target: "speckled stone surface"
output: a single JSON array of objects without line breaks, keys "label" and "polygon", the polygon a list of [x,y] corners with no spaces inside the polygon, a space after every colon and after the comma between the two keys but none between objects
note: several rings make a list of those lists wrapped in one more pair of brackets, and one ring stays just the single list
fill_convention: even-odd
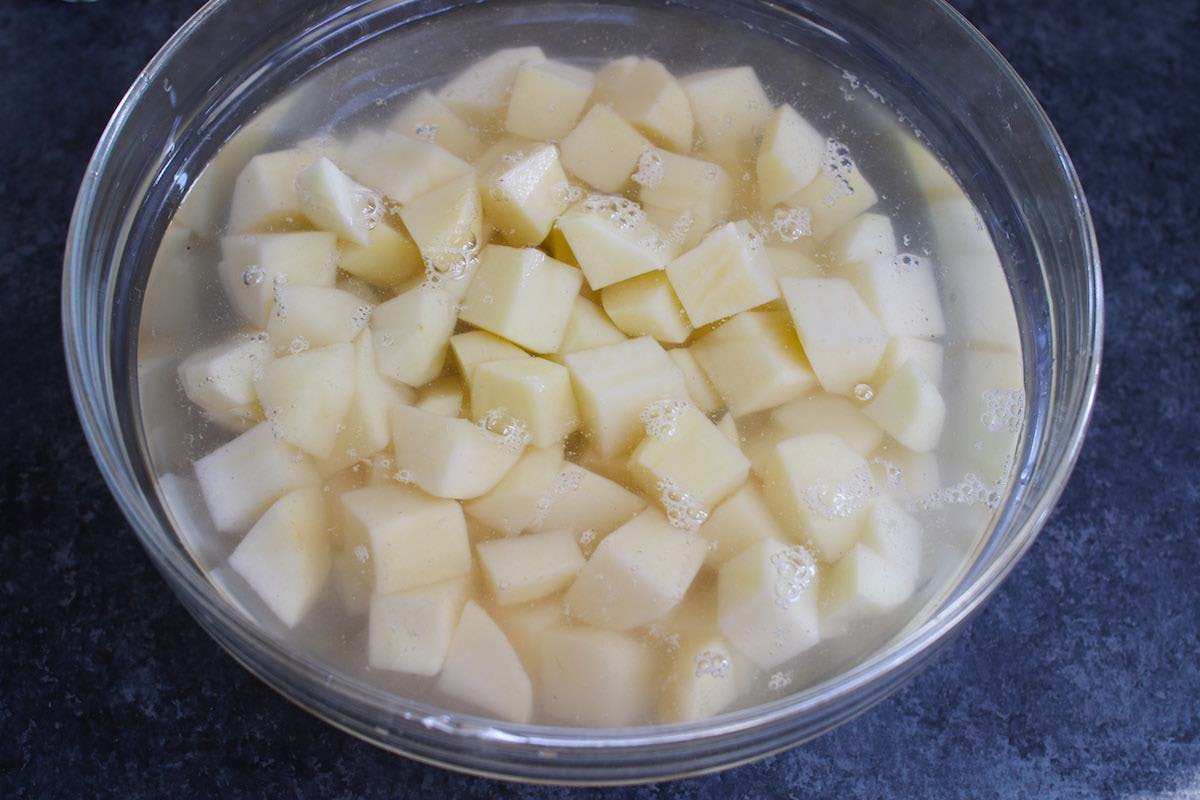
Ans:
[{"label": "speckled stone surface", "polygon": [[59,339],[60,256],[74,193],[102,124],[137,71],[196,4],[179,0],[111,0],[90,5],[11,0],[0,5],[0,281],[3,420],[0,441],[0,797],[576,798],[985,798],[1200,797],[1200,422],[1200,338],[1197,179],[1200,83],[1191,45],[1200,29],[1197,0],[1144,2],[963,0],[958,4],[1026,78],[1058,126],[1090,197],[1105,263],[1108,323],[1104,379],[1093,425],[1077,471],[1044,534],[989,605],[922,675],[883,705],[811,744],[723,774],[663,785],[594,792],[522,787],[455,775],[397,758],[343,735],[289,704],[241,669],[201,632],[160,580],[111,500],[85,447],[67,389]]}]

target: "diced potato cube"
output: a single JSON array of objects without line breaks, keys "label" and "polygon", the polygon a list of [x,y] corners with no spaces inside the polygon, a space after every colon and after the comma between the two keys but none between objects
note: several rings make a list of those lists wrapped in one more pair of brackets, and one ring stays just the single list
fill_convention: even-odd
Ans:
[{"label": "diced potato cube", "polygon": [[651,223],[637,203],[618,196],[591,195],[561,216],[555,225],[570,245],[591,288],[597,290],[626,279],[662,268],[670,261],[673,251],[656,227]]},{"label": "diced potato cube", "polygon": [[539,448],[533,447],[526,450],[518,461],[497,485],[487,493],[464,504],[466,513],[504,536],[514,536],[532,527],[539,514],[539,502],[550,496],[550,490],[563,466],[562,451],[560,447]]},{"label": "diced potato cube", "polygon": [[701,337],[692,345],[691,352],[734,415],[741,416],[775,407],[808,391],[815,385],[815,378],[807,363],[785,312],[777,311],[754,311],[740,313]]},{"label": "diced potato cube", "polygon": [[442,370],[450,339],[457,321],[457,307],[453,297],[439,289],[417,286],[376,307],[371,316],[370,327],[374,335],[377,366],[382,375],[414,387],[422,386],[435,378]]},{"label": "diced potato cube", "polygon": [[746,222],[726,224],[708,235],[698,246],[671,262],[666,268],[666,273],[693,326],[701,326],[779,298],[780,292],[776,277],[761,242]]},{"label": "diced potato cube", "polygon": [[368,234],[368,242],[365,246],[345,242],[341,249],[341,255],[337,265],[340,269],[373,285],[388,288],[397,286],[420,274],[424,268],[424,263],[419,249],[402,227],[394,227],[386,221],[380,221]]},{"label": "diced potato cube", "polygon": [[615,630],[626,630],[646,624],[664,616],[682,599],[704,560],[706,547],[702,538],[672,526],[660,511],[649,509],[604,538],[565,595],[564,601],[571,615],[590,624]]},{"label": "diced potato cube", "polygon": [[615,98],[628,74],[637,66],[641,59],[631,55],[621,57],[608,62],[596,74],[593,101],[598,104],[610,104]]},{"label": "diced potato cube", "polygon": [[738,685],[733,675],[735,654],[726,639],[715,631],[683,639],[673,657],[670,669],[664,681],[658,703],[658,721],[668,723],[697,721],[719,714],[733,703],[738,694]]},{"label": "diced potato cube", "polygon": [[680,82],[689,99],[700,141],[700,150],[714,160],[740,172],[754,151],[756,139],[763,131],[772,115],[772,106],[751,66],[710,70],[685,77]]},{"label": "diced potato cube", "polygon": [[571,376],[584,426],[600,456],[606,458],[625,452],[640,439],[644,431],[640,415],[649,404],[662,399],[686,400],[687,392],[682,375],[657,342],[647,336],[615,344],[569,354],[565,360]]},{"label": "diced potato cube", "polygon": [[910,360],[915,362],[925,376],[936,385],[941,385],[944,361],[944,348],[941,344],[926,339],[906,337],[895,337],[890,341],[877,370],[873,385],[880,385]]},{"label": "diced potato cube", "polygon": [[608,105],[600,104],[593,106],[560,144],[562,163],[567,172],[603,192],[613,193],[621,191],[637,168],[639,158],[651,144]]},{"label": "diced potato cube", "polygon": [[261,423],[195,462],[195,472],[207,507],[217,530],[225,532],[245,530],[276,500],[293,489],[318,483],[319,477],[309,458],[277,437],[269,423]]},{"label": "diced potato cube", "polygon": [[626,341],[626,336],[614,325],[601,308],[591,301],[583,297],[576,297],[555,360],[561,360],[561,356],[571,353]]},{"label": "diced potato cube", "polygon": [[472,379],[477,366],[486,362],[528,357],[527,353],[519,347],[491,333],[476,330],[454,335],[450,340],[450,349],[461,377],[469,384]]},{"label": "diced potato cube", "polygon": [[539,645],[547,631],[567,624],[569,620],[564,614],[561,601],[555,597],[535,603],[510,606],[496,606],[492,608],[492,617],[505,633],[508,639],[520,658],[528,674],[536,681],[539,667]]},{"label": "diced potato cube", "polygon": [[712,384],[698,362],[689,349],[680,347],[669,350],[667,354],[679,369],[683,376],[690,400],[698,408],[706,414],[713,414],[722,408],[723,402]]},{"label": "diced potato cube", "polygon": [[353,540],[367,543],[373,570],[375,593],[389,594],[467,575],[471,564],[471,555],[465,520],[460,505],[453,501],[430,497],[414,489],[393,484],[370,486],[343,493],[339,498],[346,534]]},{"label": "diced potato cube", "polygon": [[412,138],[393,131],[363,131],[349,143],[343,157],[343,168],[357,181],[402,204],[406,204],[442,185],[472,172],[471,165],[434,143]]},{"label": "diced potato cube", "polygon": [[372,307],[355,295],[337,288],[286,284],[277,288],[273,307],[267,323],[267,329],[273,348],[281,352],[300,346],[320,347],[351,341],[363,330],[369,319]]},{"label": "diced potato cube", "polygon": [[910,361],[896,371],[878,391],[873,399],[864,409],[864,414],[872,419],[904,446],[919,452],[927,452],[935,448],[941,437],[946,411],[945,403],[938,388],[927,379],[915,362]]},{"label": "diced potato cube", "polygon": [[494,487],[518,460],[528,437],[518,435],[524,432],[509,426],[504,432],[493,432],[463,419],[448,418],[409,406],[397,406],[393,411],[393,441],[397,469],[408,470],[417,486],[437,497],[467,499],[481,496]]},{"label": "diced potato cube", "polygon": [[256,407],[257,397],[254,391],[254,376],[275,357],[267,341],[257,337],[236,337],[224,343],[193,354],[180,363],[178,370],[179,380],[189,400],[209,413],[217,415],[238,414],[250,419],[260,416]]},{"label": "diced potato cube", "polygon": [[734,415],[727,411],[721,417],[717,423],[717,428],[733,443],[740,446],[742,441]]},{"label": "diced potato cube", "polygon": [[455,179],[427,193],[415,198],[399,212],[407,230],[420,250],[427,270],[439,280],[438,285],[457,299],[463,298],[478,262],[474,257],[480,246],[482,231],[482,207],[474,176],[467,175]]},{"label": "diced potato cube", "polygon": [[481,607],[472,601],[467,601],[450,642],[436,687],[447,695],[477,707],[502,719],[520,723],[529,723],[533,710],[533,695],[531,681],[515,650],[503,632]]},{"label": "diced potato cube", "polygon": [[477,544],[477,550],[482,568],[493,596],[500,605],[510,605],[535,600],[557,592],[571,584],[584,564],[584,558],[577,543],[575,534],[565,529],[491,540]]},{"label": "diced potato cube", "polygon": [[553,258],[574,267],[580,266],[569,244],[558,227],[553,227],[541,245],[543,249]]},{"label": "diced potato cube", "polygon": [[819,579],[810,555],[799,545],[789,545],[780,540],[768,538],[752,545],[722,565],[718,574],[718,628],[738,651],[757,667],[768,670],[809,649],[820,641],[818,611]]},{"label": "diced potato cube", "polygon": [[418,675],[433,676],[441,670],[467,595],[467,581],[464,577],[400,592],[374,595],[370,604],[368,628],[368,663],[372,668]]},{"label": "diced potato cube", "polygon": [[890,336],[925,337],[938,337],[944,335],[946,330],[932,265],[928,260],[914,255],[902,254],[897,256],[880,258],[850,264],[843,267],[839,274],[851,282]]},{"label": "diced potato cube", "polygon": [[619,484],[577,464],[564,463],[554,481],[540,500],[548,501],[539,506],[530,527],[533,531],[563,529],[582,534],[590,530],[597,536],[603,536],[631,519],[646,507],[645,501]]},{"label": "diced potato cube", "polygon": [[458,115],[473,125],[486,126],[500,121],[507,105],[514,81],[522,64],[543,62],[545,57],[541,49],[535,46],[499,50],[471,65],[439,91],[437,97]]},{"label": "diced potato cube", "polygon": [[342,550],[334,552],[332,564],[332,578],[336,595],[342,609],[347,616],[358,618],[368,615],[372,594],[370,580],[364,564],[360,562],[354,553]]},{"label": "diced potato cube", "polygon": [[352,276],[340,276],[335,283],[335,288],[353,295],[368,306],[373,307],[381,301],[381,293],[377,288],[360,278]]},{"label": "diced potato cube", "polygon": [[922,561],[923,541],[923,529],[921,523],[902,509],[895,499],[882,493],[871,506],[860,543],[871,548],[888,560],[898,570],[911,577],[914,582],[920,571]]},{"label": "diced potato cube", "polygon": [[835,434],[853,450],[864,457],[877,448],[884,437],[884,431],[869,417],[864,415],[861,402],[851,400],[841,396],[819,393],[798,399],[776,408],[771,414],[771,420],[787,437],[822,432]]},{"label": "diced potato cube", "polygon": [[464,405],[464,397],[462,385],[458,379],[452,376],[445,376],[435,380],[423,388],[418,399],[413,405],[425,411],[447,417],[461,417]]},{"label": "diced potato cube", "polygon": [[604,287],[600,297],[604,310],[621,331],[629,336],[649,335],[662,342],[682,343],[690,336],[692,328],[682,307],[664,272],[657,270]]},{"label": "diced potato cube", "polygon": [[877,485],[889,487],[913,500],[921,500],[942,486],[941,473],[937,456],[932,453],[919,453],[909,450],[898,444],[890,444],[880,449],[870,461]]},{"label": "diced potato cube", "polygon": [[[713,227],[727,218],[733,203],[734,186],[729,174],[717,164],[656,149],[648,152],[655,168],[640,183],[639,198],[653,220],[652,208],[675,213],[669,223],[656,219],[655,223],[669,233],[673,228],[683,233],[676,237],[685,248],[694,247]],[[677,216],[686,213],[690,218],[690,224],[683,226]]]},{"label": "diced potato cube", "polygon": [[320,459],[329,455],[354,397],[355,379],[355,360],[353,344],[340,343],[279,358],[266,365],[255,380],[255,390],[268,421],[274,431],[284,440]]},{"label": "diced potato cube", "polygon": [[383,212],[381,199],[377,193],[353,180],[327,158],[321,157],[297,174],[295,187],[306,215],[315,227],[335,233],[340,238],[362,245],[369,244],[369,232],[377,223]]},{"label": "diced potato cube", "polygon": [[813,258],[798,248],[781,246],[767,246],[765,250],[769,262],[778,278],[788,277],[818,278],[823,276],[823,270]]},{"label": "diced potato cube", "polygon": [[231,203],[228,230],[235,234],[268,230],[280,227],[293,227],[306,220],[304,208],[296,188],[296,177],[314,161],[314,155],[306,150],[293,149],[257,155],[251,158],[236,179]]},{"label": "diced potato cube", "polygon": [[683,89],[661,63],[650,59],[639,59],[636,63],[625,69],[609,73],[603,83],[604,94],[597,99],[601,102],[610,102],[621,116],[657,145],[681,152],[687,152],[691,150],[694,124],[691,106]]},{"label": "diced potato cube", "polygon": [[266,326],[277,286],[285,283],[292,285],[332,286],[336,280],[337,258],[336,236],[325,232],[296,232],[225,237],[221,242],[222,258],[218,265],[218,272],[227,296],[233,308],[259,329]]},{"label": "diced potato cube", "polygon": [[714,509],[699,531],[708,543],[705,564],[715,568],[741,553],[749,546],[765,539],[782,539],[786,538],[777,521],[769,509],[760,489],[752,482],[748,482]]},{"label": "diced potato cube", "polygon": [[795,538],[805,538],[813,544],[820,559],[827,562],[835,561],[851,549],[856,542],[869,503],[876,493],[873,477],[864,459],[835,435],[828,433],[815,433],[793,437],[774,444],[761,470],[765,497],[787,531]]},{"label": "diced potato cube", "polygon": [[550,719],[568,724],[603,727],[625,726],[649,721],[654,690],[655,659],[651,650],[632,636],[607,630],[571,627],[560,627],[546,631],[540,643],[538,706]]},{"label": "diced potato cube", "polygon": [[946,456],[945,464],[951,469],[975,472],[988,483],[995,484],[1006,479],[1011,469],[1026,417],[1026,398],[1021,357],[1013,353],[964,350],[953,360],[948,372],[957,377],[953,385],[946,387],[950,396]]},{"label": "diced potato cube", "polygon": [[530,443],[536,447],[546,447],[559,443],[578,426],[579,420],[568,369],[546,359],[525,357],[500,361],[489,361],[475,367],[470,384],[472,418],[478,422],[490,413],[505,412],[521,422],[530,434]]},{"label": "diced potato cube", "polygon": [[821,250],[833,263],[842,265],[893,257],[898,254],[898,246],[891,219],[884,214],[868,212],[861,214],[835,231],[828,239],[821,244]]},{"label": "diced potato cube", "polygon": [[557,147],[553,145],[515,140],[500,143],[479,161],[478,186],[485,214],[505,241],[512,246],[537,246],[545,239],[555,221],[566,209],[570,201],[570,185],[562,168]]},{"label": "diced potato cube", "polygon": [[809,208],[811,215],[811,230],[814,241],[823,241],[848,222],[875,205],[878,196],[857,165],[849,156],[844,146],[833,140],[827,140],[821,167],[814,180],[804,188],[784,201],[788,206]]},{"label": "diced potato cube", "polygon": [[569,134],[583,112],[592,93],[594,76],[587,70],[554,60],[522,64],[516,74],[506,115],[505,128],[511,133],[531,139],[545,141],[559,141]]},{"label": "diced potato cube", "polygon": [[869,379],[876,369],[889,339],[882,326],[851,284],[843,279],[782,278],[780,284],[790,313],[806,355],[818,380],[826,391],[838,394],[848,394],[854,386]]},{"label": "diced potato cube", "polygon": [[629,471],[636,482],[650,497],[658,497],[670,515],[673,510],[670,495],[673,490],[688,496],[706,514],[745,482],[750,465],[737,446],[729,441],[702,412],[690,405],[665,410],[662,429],[656,430],[647,422],[648,434],[630,456]]},{"label": "diced potato cube", "polygon": [[286,626],[293,627],[308,613],[325,584],[331,565],[330,546],[326,529],[327,513],[324,498],[319,488],[309,487],[292,491],[275,502],[251,529],[230,556],[229,563]]},{"label": "diced potato cube", "polygon": [[760,203],[763,209],[769,209],[783,202],[812,183],[821,172],[827,149],[827,138],[821,134],[789,105],[781,105],[766,123],[756,165]]},{"label": "diced potato cube", "polygon": [[389,124],[389,128],[411,138],[430,141],[444,148],[459,158],[469,162],[475,160],[483,151],[483,145],[476,133],[443,102],[429,92],[422,92],[396,115]]},{"label": "diced potato cube", "polygon": [[480,254],[480,265],[465,297],[460,318],[537,353],[549,353],[557,350],[564,336],[567,322],[582,283],[582,276],[579,270],[550,258],[538,250],[489,245]]}]

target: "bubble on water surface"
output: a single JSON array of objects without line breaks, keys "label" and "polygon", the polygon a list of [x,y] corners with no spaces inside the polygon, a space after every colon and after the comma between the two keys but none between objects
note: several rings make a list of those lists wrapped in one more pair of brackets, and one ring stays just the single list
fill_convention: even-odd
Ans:
[{"label": "bubble on water surface", "polygon": [[705,675],[709,675],[715,678],[723,678],[727,676],[730,668],[730,660],[724,655],[708,649],[695,656],[694,660],[696,665],[695,677],[699,678]]},{"label": "bubble on water surface", "polygon": [[665,166],[661,155],[651,148],[647,148],[640,155],[637,164],[637,170],[632,177],[633,181],[646,188],[654,188],[661,184],[665,173]]},{"label": "bubble on water surface", "polygon": [[639,417],[645,427],[646,435],[655,439],[664,440],[673,436],[677,431],[679,415],[690,405],[686,402],[671,398],[663,398],[647,405],[640,413]]},{"label": "bubble on water surface", "polygon": [[857,399],[863,402],[868,402],[872,400],[875,394],[873,388],[869,385],[865,383],[858,383],[853,389],[853,393],[856,398]]}]

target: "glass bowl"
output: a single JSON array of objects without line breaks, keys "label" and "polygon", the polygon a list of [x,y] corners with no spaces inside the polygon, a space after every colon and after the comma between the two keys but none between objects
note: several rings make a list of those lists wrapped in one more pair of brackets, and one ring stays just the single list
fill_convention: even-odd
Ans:
[{"label": "glass bowl", "polygon": [[[644,781],[707,772],[756,759],[815,737],[884,699],[920,668],[991,594],[1031,544],[1058,499],[1081,447],[1098,379],[1102,324],[1101,275],[1087,204],[1063,145],[1027,87],[977,31],[941,0],[677,0],[664,4],[626,2],[510,2],[343,0],[211,0],[166,43],[123,98],[96,148],[78,196],[65,253],[63,304],[65,346],[75,401],[102,473],[155,564],[199,623],[244,666],[299,705],[352,734],[412,758],[466,772],[528,781],[588,784]],[[1016,306],[1026,377],[1026,420],[1012,479],[992,526],[955,583],[881,650],[829,680],[778,700],[697,723],[602,730],[502,723],[431,707],[370,686],[281,643],[244,617],[214,588],[180,539],[154,477],[138,400],[137,333],[148,273],[168,221],[201,168],[247,121],[304,76],[320,71],[323,90],[363,105],[453,72],[471,55],[522,42],[546,44],[590,60],[647,51],[670,63],[751,62],[761,73],[788,68],[787,55],[803,51],[838,65],[852,86],[868,83],[914,126],[957,174],[972,176],[968,191],[996,245]],[[358,54],[383,42],[395,50],[394,71],[382,80]]]}]

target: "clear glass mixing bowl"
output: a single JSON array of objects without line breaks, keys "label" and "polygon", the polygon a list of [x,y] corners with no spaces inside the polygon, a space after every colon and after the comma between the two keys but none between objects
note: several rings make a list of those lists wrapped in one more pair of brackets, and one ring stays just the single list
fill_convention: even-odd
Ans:
[{"label": "clear glass mixing bowl", "polygon": [[[957,13],[939,0],[674,0],[669,3],[552,1],[479,3],[462,1],[212,0],[171,38],[131,87],[102,136],[80,190],[66,248],[63,294],[64,335],[73,391],[89,442],[112,491],[158,568],[202,626],[240,662],[284,695],[340,728],[398,753],[457,770],[530,781],[585,783],[630,782],[701,773],[752,760],[815,737],[882,700],[916,672],[995,589],[1030,545],[1059,497],[1079,451],[1094,397],[1100,360],[1102,313],[1100,265],[1085,199],[1063,145],[1030,92],[999,54]],[[915,123],[958,175],[972,176],[968,189],[996,243],[1016,304],[1026,373],[1027,417],[1012,482],[994,525],[955,584],[886,647],[841,675],[776,701],[692,724],[601,730],[498,723],[417,703],[364,684],[264,634],[216,592],[177,536],[155,485],[140,413],[135,353],[141,301],[158,242],[189,184],[217,150],[274,97],[319,70],[326,89],[371,102],[385,84],[355,54],[383,40],[396,49],[388,91],[418,85],[461,67],[466,57],[518,42],[551,44],[593,59],[646,51],[671,62],[713,63],[714,52],[764,69],[783,68],[763,62],[801,49],[846,69],[883,92],[896,110]]]}]

